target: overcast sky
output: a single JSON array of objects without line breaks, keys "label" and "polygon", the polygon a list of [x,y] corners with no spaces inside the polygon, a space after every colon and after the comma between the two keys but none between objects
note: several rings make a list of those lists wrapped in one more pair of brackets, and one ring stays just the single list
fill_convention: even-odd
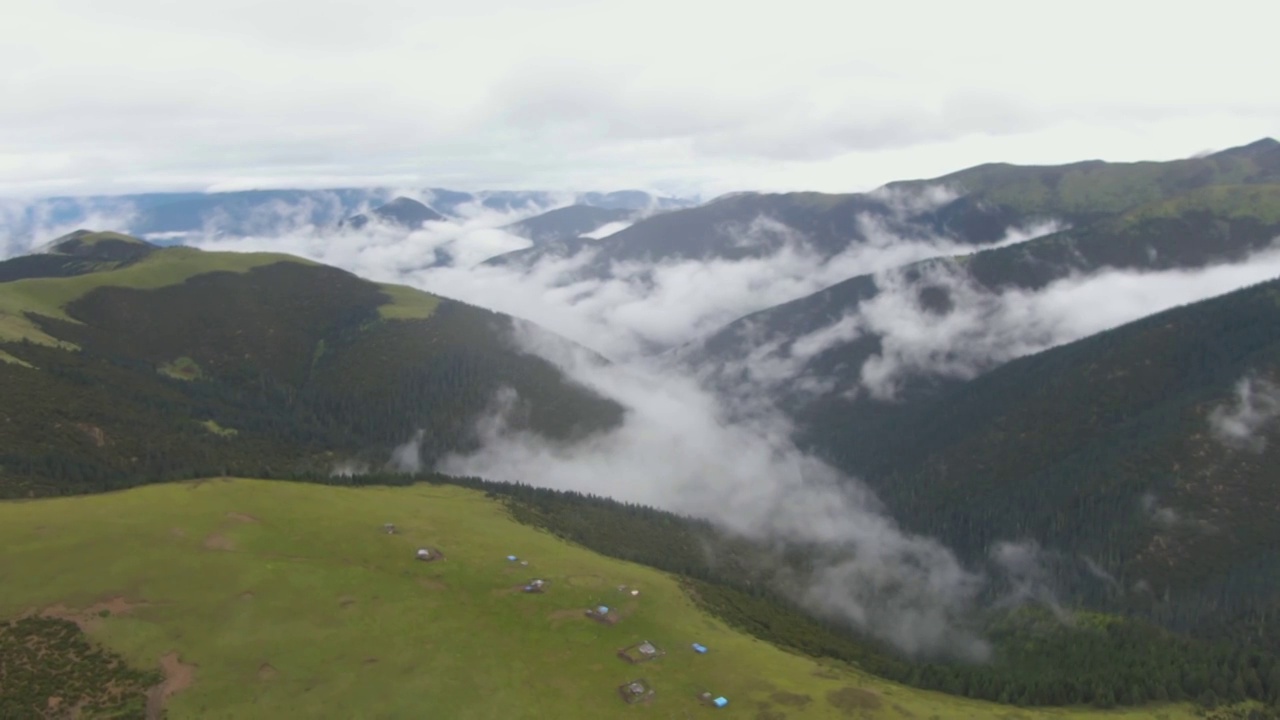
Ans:
[{"label": "overcast sky", "polygon": [[21,196],[172,189],[227,189],[385,184],[483,188],[612,189],[630,187],[709,194],[742,189],[863,190],[893,179],[932,176],[988,160],[1049,163],[1083,159],[1168,159],[1280,135],[1280,83],[1275,83],[1277,3],[1217,1],[1210,5],[1160,2],[915,2],[648,0],[644,2],[549,0],[224,0],[196,3],[156,0],[8,0],[0,32],[0,194]]}]

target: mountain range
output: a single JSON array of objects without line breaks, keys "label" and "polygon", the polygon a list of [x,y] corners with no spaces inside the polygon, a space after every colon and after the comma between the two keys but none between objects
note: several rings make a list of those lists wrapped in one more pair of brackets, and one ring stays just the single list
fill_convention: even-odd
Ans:
[{"label": "mountain range", "polygon": [[[716,425],[752,428],[764,416],[804,453],[838,471],[835,480],[911,538],[934,540],[964,568],[1004,568],[983,590],[984,612],[969,622],[993,639],[994,651],[980,667],[889,647],[862,623],[819,613],[789,589],[837,552],[809,539],[757,539],[634,505],[513,485],[488,487],[491,497],[508,494],[513,516],[600,551],[686,577],[690,600],[744,631],[802,652],[833,657],[905,684],[1012,704],[1241,703],[1238,717],[1280,701],[1280,552],[1280,483],[1280,142],[1268,139],[1176,162],[983,165],[936,178],[891,183],[870,193],[738,193],[695,205],[634,192],[575,195],[428,191],[418,200],[381,191],[271,191],[209,195],[135,196],[135,234],[188,232],[216,221],[243,233],[281,203],[356,240],[373,224],[405,231],[456,221],[469,205],[526,216],[501,228],[532,246],[485,259],[483,272],[519,284],[545,261],[577,258],[543,293],[569,293],[622,275],[688,267],[714,280],[716,267],[793,265],[838,276],[781,304],[757,304],[722,328],[634,361],[707,393]],[[530,351],[529,336],[606,368],[621,366],[530,322],[409,287],[371,282],[345,270],[283,254],[214,252],[155,244],[123,232],[79,230],[0,265],[0,495],[11,498],[88,493],[171,480],[224,475],[344,482],[405,482],[492,441],[494,417],[520,440],[520,461],[578,457],[608,495],[615,434],[637,414],[634,397]],[[654,300],[654,318],[681,311],[680,294]],[[734,486],[726,507],[748,507],[757,488]],[[1113,291],[1159,281],[1159,294]],[[680,454],[651,458],[654,475]],[[438,258],[413,258],[408,271],[430,266]],[[644,299],[618,294],[631,313]],[[884,568],[885,588],[901,582]]]}]

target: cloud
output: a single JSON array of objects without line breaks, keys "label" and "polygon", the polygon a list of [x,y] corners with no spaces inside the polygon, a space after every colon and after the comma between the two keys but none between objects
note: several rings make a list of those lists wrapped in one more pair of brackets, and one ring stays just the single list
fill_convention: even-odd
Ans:
[{"label": "cloud", "polygon": [[[0,192],[7,194],[116,192],[230,187],[297,186],[324,175],[339,185],[388,184],[389,177],[420,186],[623,187],[694,181],[711,192],[743,187],[786,189],[856,189],[986,161],[1057,162],[1098,155],[1117,160],[1182,157],[1206,145],[1222,147],[1277,133],[1278,100],[1264,92],[1271,61],[1266,22],[1237,24],[1230,33],[1205,33],[1204,13],[1178,12],[1144,2],[1035,13],[1011,4],[988,2],[981,11],[945,3],[879,8],[873,28],[858,8],[801,0],[785,14],[714,0],[696,4],[655,0],[640,10],[619,1],[553,0],[533,8],[502,0],[468,3],[373,0],[358,7],[280,0],[264,7],[239,0],[182,6],[150,0],[121,0],[108,7],[88,0],[16,0],[0,41],[0,66],[22,69],[0,75]],[[1090,56],[1045,53],[1042,41],[1044,28],[1095,39]],[[1197,36],[1197,53],[1161,54],[1158,39]],[[1250,16],[1254,8],[1228,0],[1215,17]],[[1230,55],[1238,62],[1225,76],[1202,57]]]},{"label": "cloud", "polygon": [[1180,514],[1172,508],[1161,505],[1155,495],[1151,493],[1146,493],[1140,499],[1140,504],[1143,511],[1154,524],[1166,529],[1172,528],[1182,524],[1184,520]]},{"label": "cloud", "polygon": [[[476,208],[468,217],[408,233],[380,228],[358,232],[305,230],[277,237],[208,239],[201,246],[228,249],[267,249],[299,253],[383,281],[403,282],[533,321],[516,324],[515,347],[548,359],[573,379],[620,403],[627,410],[621,427],[565,445],[519,429],[520,398],[505,390],[476,424],[481,450],[443,459],[438,470],[598,494],[708,518],[727,531],[774,544],[818,547],[813,567],[777,577],[793,598],[816,614],[853,624],[911,654],[983,659],[990,649],[970,622],[992,594],[1004,605],[1039,602],[1062,614],[1047,567],[1058,561],[1052,550],[1012,541],[995,546],[984,567],[968,567],[942,544],[899,527],[867,487],[796,448],[791,425],[769,403],[758,376],[716,394],[649,351],[693,338],[728,318],[807,293],[854,274],[877,271],[883,297],[790,347],[798,356],[812,357],[853,332],[878,332],[890,338],[858,382],[890,393],[908,372],[974,373],[1004,360],[1187,300],[1251,283],[1270,266],[1270,255],[1197,273],[1107,273],[1069,278],[1037,291],[989,291],[969,283],[954,261],[933,262],[921,277],[949,292],[950,308],[944,313],[924,307],[908,277],[889,268],[940,253],[973,250],[925,233],[894,234],[886,223],[863,219],[865,240],[824,261],[798,233],[765,218],[736,229],[743,243],[771,243],[778,250],[763,258],[734,261],[680,261],[657,265],[615,263],[608,278],[581,280],[578,272],[594,255],[545,259],[527,270],[474,265],[483,256],[528,243],[499,229],[523,215]],[[412,439],[396,450],[393,465],[410,469],[418,456]],[[903,198],[904,207],[945,200],[945,189],[924,198]],[[1050,226],[1011,232],[1003,242],[1017,242]],[[453,264],[433,267],[438,250],[446,250]],[[582,344],[571,345],[543,331],[542,326]],[[585,348],[602,351],[618,362],[606,363]]]},{"label": "cloud", "polygon": [[137,213],[130,203],[93,199],[62,199],[37,202],[0,198],[0,260],[35,251],[57,238],[80,228],[127,229]]},{"label": "cloud", "polygon": [[1266,448],[1267,438],[1260,433],[1280,415],[1280,387],[1265,379],[1247,375],[1236,384],[1234,404],[1229,407],[1224,405],[1214,408],[1209,417],[1211,431],[1216,439],[1231,448],[1260,453]]},{"label": "cloud", "polygon": [[[305,225],[306,208],[294,209],[301,223],[294,232],[224,239],[211,229],[208,237],[188,241],[206,249],[265,250],[294,253],[383,281],[398,282],[533,321],[619,361],[688,343],[746,314],[809,294],[850,276],[873,272],[934,256],[973,251],[975,247],[918,231],[904,237],[879,219],[864,214],[860,220],[862,239],[829,258],[813,247],[804,235],[768,217],[759,216],[746,223],[722,226],[721,231],[742,247],[776,247],[770,255],[742,260],[674,260],[662,263],[614,262],[606,277],[584,277],[581,271],[595,259],[592,247],[570,258],[545,257],[532,267],[476,266],[485,258],[530,246],[528,241],[501,228],[538,211],[508,214],[473,204],[461,209],[464,218],[430,224],[415,232],[372,225],[361,230],[340,232]],[[895,195],[890,206],[903,216],[911,209],[945,201],[948,191],[931,189],[916,196]],[[1014,230],[991,247],[1014,243],[1058,229],[1050,222]],[[572,196],[556,197],[553,203],[568,204]]]},{"label": "cloud", "polygon": [[1046,551],[1036,541],[1001,541],[994,544],[989,552],[991,561],[1003,571],[1008,590],[1006,595],[998,601],[999,605],[1008,607],[1034,602],[1052,610],[1060,621],[1070,622],[1070,614],[1058,601],[1053,587],[1050,565],[1060,559],[1056,554]]},{"label": "cloud", "polygon": [[[827,465],[801,453],[789,440],[789,429],[777,414],[760,413],[752,423],[729,424],[722,404],[691,378],[678,376],[646,363],[606,364],[560,343],[548,347],[546,336],[520,332],[519,345],[559,365],[570,377],[622,403],[628,409],[623,428],[570,445],[552,443],[532,433],[513,431],[501,409],[481,419],[477,426],[484,447],[474,454],[449,456],[438,467],[446,472],[601,494],[711,519],[727,531],[772,542],[817,543],[827,557],[803,577],[792,577],[794,597],[816,612],[851,623],[912,653],[958,655],[971,659],[985,657],[986,645],[963,624],[983,581],[980,576],[965,569],[946,548],[929,539],[904,532],[886,515],[868,490]],[[512,397],[499,403],[510,408]]]},{"label": "cloud", "polygon": [[634,221],[614,221],[606,224],[588,233],[584,233],[581,237],[596,239],[600,239],[624,230],[634,224]]},{"label": "cloud", "polygon": [[1066,277],[1037,290],[1013,288],[994,291],[973,281],[958,260],[939,260],[909,269],[895,268],[875,275],[876,295],[830,323],[789,343],[765,338],[744,361],[742,370],[758,381],[777,384],[804,376],[806,366],[816,357],[865,336],[879,337],[880,349],[860,366],[857,386],[840,388],[844,392],[864,391],[879,399],[894,399],[908,378],[933,376],[970,379],[1004,362],[1070,342],[1176,306],[1212,297],[1280,275],[1280,248],[1273,247],[1236,262],[1196,270],[1136,271],[1110,269]]}]

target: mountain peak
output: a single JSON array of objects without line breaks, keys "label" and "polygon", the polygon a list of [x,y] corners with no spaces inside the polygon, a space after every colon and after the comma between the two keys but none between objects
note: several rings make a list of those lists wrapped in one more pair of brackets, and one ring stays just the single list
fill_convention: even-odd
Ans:
[{"label": "mountain peak", "polygon": [[37,252],[51,254],[67,255],[107,260],[132,260],[154,251],[157,247],[142,240],[122,233],[93,231],[85,229],[79,229],[55,239],[41,248]]},{"label": "mountain peak", "polygon": [[1224,156],[1249,156],[1272,152],[1280,148],[1280,141],[1270,137],[1265,137],[1247,144],[1230,148],[1214,153],[1213,156],[1223,157]]},{"label": "mountain peak", "polygon": [[374,209],[367,214],[359,214],[345,220],[342,224],[357,229],[364,228],[374,217],[384,223],[414,230],[420,229],[425,222],[444,220],[444,216],[417,200],[399,195],[389,202]]}]

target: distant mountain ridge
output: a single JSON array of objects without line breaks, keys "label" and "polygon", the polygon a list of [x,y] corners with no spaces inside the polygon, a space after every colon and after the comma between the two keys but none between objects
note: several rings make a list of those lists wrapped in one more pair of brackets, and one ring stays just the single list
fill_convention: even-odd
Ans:
[{"label": "distant mountain ridge", "polygon": [[[225,236],[272,235],[307,227],[334,227],[353,216],[393,201],[397,196],[394,188],[336,188],[316,190],[283,189],[201,193],[152,193],[112,196],[56,197],[31,201],[18,214],[5,217],[0,225],[0,253],[4,252],[3,238],[21,241],[46,228],[107,223],[121,230],[157,242],[168,243],[196,233]],[[542,191],[495,191],[467,192],[430,187],[418,193],[432,211],[446,217],[455,217],[470,205],[500,212],[530,212],[571,203],[611,209],[635,211],[686,207],[697,203],[692,199],[657,196],[641,191],[566,193]]]},{"label": "distant mountain ridge", "polygon": [[519,236],[527,238],[537,246],[574,240],[609,224],[626,220],[634,216],[637,211],[627,208],[611,208],[586,205],[572,205],[553,210],[503,227],[507,231]]},{"label": "distant mountain ridge", "polygon": [[[737,260],[770,256],[784,247],[798,248],[824,259],[883,235],[906,240],[944,237],[961,244],[978,246],[999,241],[1013,229],[1052,219],[1070,225],[1086,224],[1209,186],[1263,184],[1280,181],[1280,143],[1266,139],[1205,157],[1165,162],[1133,163],[1090,162],[1042,167],[1001,164],[984,165],[928,180],[893,182],[871,193],[829,194],[806,192],[781,194],[731,193],[703,205],[650,217],[590,247],[593,257],[574,277],[599,279],[610,276],[610,268],[618,263],[660,263],[687,260]],[[545,258],[570,257],[589,248],[581,242],[565,241],[514,252],[491,260],[491,264],[528,268]]]},{"label": "distant mountain ridge", "polygon": [[339,226],[358,230],[375,221],[409,230],[418,230],[427,222],[446,220],[444,216],[417,200],[400,196],[383,205],[378,206],[369,212],[355,215],[342,221]]}]

